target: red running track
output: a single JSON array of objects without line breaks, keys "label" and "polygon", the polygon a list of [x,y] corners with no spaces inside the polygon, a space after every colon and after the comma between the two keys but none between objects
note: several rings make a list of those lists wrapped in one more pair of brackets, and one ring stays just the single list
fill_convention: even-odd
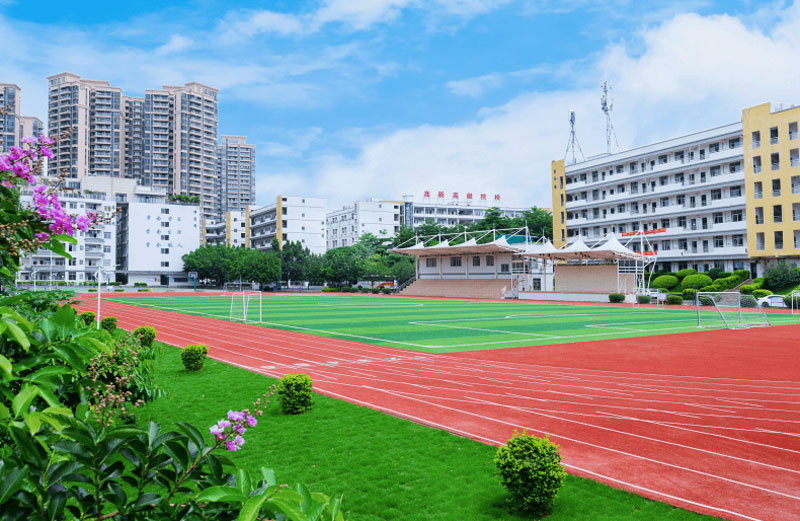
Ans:
[{"label": "red running track", "polygon": [[[799,327],[787,326],[733,331],[727,330],[448,354],[430,354],[284,331],[105,301],[103,314],[117,316],[121,328],[154,325],[161,341],[180,346],[200,342],[207,344],[212,358],[276,378],[295,371],[311,375],[318,392],[487,443],[502,444],[517,430],[525,428],[533,434],[546,435],[559,444],[567,471],[684,508],[729,519],[771,521],[800,519],[800,364],[797,356]],[[93,309],[91,300],[81,307]]]}]

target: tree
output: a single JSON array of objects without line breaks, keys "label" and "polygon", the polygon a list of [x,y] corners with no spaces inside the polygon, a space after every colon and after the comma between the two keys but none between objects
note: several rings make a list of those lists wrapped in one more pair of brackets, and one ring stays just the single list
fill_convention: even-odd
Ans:
[{"label": "tree", "polygon": [[272,241],[273,251],[277,253],[281,260],[282,280],[289,281],[300,281],[307,280],[308,276],[308,267],[311,254],[308,248],[304,247],[300,241],[286,241],[281,250],[277,238]]},{"label": "tree", "polygon": [[325,265],[323,272],[326,280],[332,283],[341,285],[346,283],[351,285],[355,285],[361,277],[363,270],[363,264],[364,260],[358,257],[356,249],[351,246],[332,249],[327,251],[324,256]]},{"label": "tree", "polygon": [[532,207],[531,210],[524,211],[522,216],[513,219],[514,225],[521,227],[527,225],[531,234],[537,236],[545,236],[551,240],[553,237],[553,228],[552,213],[546,210],[536,207]]},{"label": "tree", "polygon": [[281,278],[281,260],[275,252],[265,252],[254,249],[249,249],[237,248],[236,258],[234,264],[231,274],[234,278],[246,281],[253,281],[264,285],[279,281]]},{"label": "tree", "polygon": [[244,251],[244,248],[235,248],[224,245],[205,245],[183,256],[185,271],[197,271],[199,279],[210,279],[219,285],[235,277],[232,272],[238,252]]}]

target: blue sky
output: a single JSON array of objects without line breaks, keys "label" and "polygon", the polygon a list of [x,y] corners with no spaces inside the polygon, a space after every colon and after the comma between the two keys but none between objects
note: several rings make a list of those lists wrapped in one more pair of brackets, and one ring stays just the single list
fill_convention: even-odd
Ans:
[{"label": "blue sky", "polygon": [[578,137],[587,156],[604,152],[604,119],[599,107],[599,83],[606,78],[614,84],[614,123],[622,148],[736,121],[743,107],[765,102],[800,103],[800,5],[786,2],[684,0],[675,2],[547,0],[349,0],[249,2],[192,1],[188,2],[35,2],[0,0],[0,34],[4,34],[4,52],[0,57],[0,80],[22,86],[22,112],[46,119],[46,76],[65,71],[108,81],[134,95],[165,84],[199,81],[220,88],[220,132],[245,135],[258,147],[257,202],[268,203],[279,193],[327,197],[330,208],[369,196],[393,199],[408,193],[420,197],[423,190],[499,193],[507,204],[550,206],[547,176],[550,160],[564,157],[570,109],[578,114]]}]

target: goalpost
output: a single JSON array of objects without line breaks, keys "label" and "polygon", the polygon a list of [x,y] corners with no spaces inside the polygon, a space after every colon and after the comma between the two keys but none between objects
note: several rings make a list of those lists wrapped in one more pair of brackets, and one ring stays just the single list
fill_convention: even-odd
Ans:
[{"label": "goalpost", "polygon": [[231,298],[229,320],[234,321],[240,321],[247,324],[248,320],[254,322],[256,313],[258,318],[257,322],[263,321],[262,304],[262,293],[259,291],[243,291],[230,294]]},{"label": "goalpost", "polygon": [[743,295],[738,292],[696,292],[695,303],[697,311],[697,324],[699,328],[711,328],[715,327],[734,328],[742,328],[772,325],[762,309],[758,306],[756,298],[751,295]]},{"label": "goalpost", "polygon": [[790,295],[790,302],[791,314],[796,314],[800,313],[800,290],[793,290]]}]

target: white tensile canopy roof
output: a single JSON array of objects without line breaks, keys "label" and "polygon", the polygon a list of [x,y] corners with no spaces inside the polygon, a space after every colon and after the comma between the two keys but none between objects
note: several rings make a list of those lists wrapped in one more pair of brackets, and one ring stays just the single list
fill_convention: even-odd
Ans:
[{"label": "white tensile canopy roof", "polygon": [[393,248],[393,252],[401,254],[425,256],[436,255],[484,254],[503,253],[518,253],[522,251],[520,248],[510,245],[505,237],[501,237],[488,243],[478,244],[476,239],[472,238],[460,244],[454,245],[450,245],[447,240],[432,246],[426,246],[419,244],[402,248]]},{"label": "white tensile canopy roof", "polygon": [[523,256],[556,260],[574,260],[578,259],[595,260],[642,259],[642,255],[633,251],[621,244],[614,234],[608,234],[601,245],[594,248],[588,247],[580,237],[565,248],[557,249],[549,242],[532,245],[523,253]]},{"label": "white tensile canopy roof", "polygon": [[592,249],[592,258],[623,259],[641,259],[643,255],[633,251],[628,248],[621,243],[614,234],[609,233],[602,244]]}]

